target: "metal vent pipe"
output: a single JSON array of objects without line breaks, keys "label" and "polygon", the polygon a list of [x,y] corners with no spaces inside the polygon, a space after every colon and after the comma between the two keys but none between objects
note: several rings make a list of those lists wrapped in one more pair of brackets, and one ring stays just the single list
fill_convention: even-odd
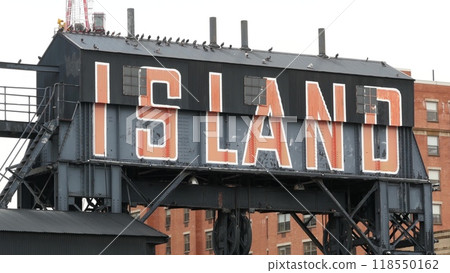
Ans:
[{"label": "metal vent pipe", "polygon": [[241,50],[250,51],[250,50],[248,42],[248,24],[247,20],[242,20],[241,23]]},{"label": "metal vent pipe", "polygon": [[216,17],[210,17],[210,45],[208,46],[215,48],[219,48],[218,44],[217,43],[217,26]]},{"label": "metal vent pipe", "polygon": [[134,37],[135,35],[135,29],[134,12],[134,8],[128,8],[127,11],[127,23],[128,37]]},{"label": "metal vent pipe", "polygon": [[325,29],[323,28],[319,28],[318,31],[319,49],[319,56],[321,57],[325,57],[328,55],[326,55],[325,38]]}]

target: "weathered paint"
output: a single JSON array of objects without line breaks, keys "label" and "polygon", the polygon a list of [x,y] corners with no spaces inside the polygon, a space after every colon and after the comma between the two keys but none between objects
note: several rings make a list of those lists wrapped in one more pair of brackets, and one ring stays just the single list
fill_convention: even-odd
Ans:
[{"label": "weathered paint", "polygon": [[[241,116],[223,112],[223,100],[231,90],[223,90],[223,74],[210,70],[208,79],[203,79],[208,82],[208,111],[202,112],[183,110],[173,102],[184,100],[189,94],[183,94],[182,89],[183,74],[175,69],[144,66],[139,70],[146,75],[147,93],[139,95],[139,105],[131,112],[132,107],[121,107],[121,115],[113,122],[120,124],[127,122],[125,132],[133,134],[132,141],[112,144],[115,151],[119,147],[121,157],[113,159],[119,161],[124,160],[128,161],[145,160],[153,165],[164,165],[167,160],[183,165],[191,162],[197,155],[201,158],[191,166],[210,166],[227,165],[227,168],[256,168],[282,169],[288,172],[335,172],[345,174],[379,174],[410,178],[422,178],[426,176],[423,169],[416,173],[399,172],[401,168],[400,149],[411,149],[414,157],[419,157],[418,151],[406,146],[399,137],[398,131],[402,123],[402,93],[396,88],[373,86],[367,86],[377,90],[377,101],[387,102],[386,113],[389,125],[378,125],[380,121],[375,114],[365,113],[365,124],[358,124],[347,122],[347,111],[349,102],[346,98],[349,89],[346,84],[338,82],[332,84],[332,90],[322,90],[319,81],[305,81],[305,105],[297,105],[305,109],[306,119],[302,120],[295,117],[286,117],[282,95],[287,92],[279,88],[278,79],[266,77],[266,104],[256,106],[253,116]],[[155,104],[154,99],[153,83],[165,83],[167,100],[167,104]],[[103,135],[95,136],[99,131],[97,123],[93,123],[93,139],[102,139]],[[102,119],[102,112],[98,113],[98,106],[104,103],[96,103],[94,115],[100,115],[94,121]],[[332,105],[328,104],[324,98],[328,93],[332,93]],[[98,156],[97,142],[93,143],[93,155]],[[191,148],[179,146],[180,139]],[[231,119],[236,122],[223,123],[223,118]],[[236,132],[227,136],[222,132]],[[96,93],[96,98],[102,95]],[[404,128],[411,133],[411,129]],[[107,139],[103,143],[109,143]]]}]

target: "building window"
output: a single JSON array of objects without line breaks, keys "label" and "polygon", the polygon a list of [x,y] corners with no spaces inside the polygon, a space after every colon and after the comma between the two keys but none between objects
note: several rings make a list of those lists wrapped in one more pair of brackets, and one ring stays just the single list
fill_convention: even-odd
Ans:
[{"label": "building window", "polygon": [[439,137],[437,136],[427,136],[428,154],[428,155],[435,156],[439,156]]},{"label": "building window", "polygon": [[307,242],[303,242],[304,255],[317,255],[317,248],[313,242],[311,241],[305,241]]},{"label": "building window", "polygon": [[140,215],[140,210],[135,210],[131,212],[130,211],[130,216],[136,219],[139,219]]},{"label": "building window", "polygon": [[129,66],[123,66],[123,95],[133,96],[146,95],[146,70],[139,67]]},{"label": "building window", "polygon": [[316,218],[315,216],[310,214],[307,214],[303,216],[304,220],[304,222],[307,226],[308,227],[315,227],[316,225]]},{"label": "building window", "polygon": [[286,232],[290,231],[290,214],[280,214],[282,213],[278,214],[278,232]]},{"label": "building window", "polygon": [[184,234],[184,250],[185,254],[188,254],[190,251],[190,234]]},{"label": "building window", "polygon": [[190,209],[185,208],[184,211],[184,221],[185,225],[187,223],[189,223],[190,217]]},{"label": "building window", "polygon": [[438,122],[438,102],[432,101],[426,101],[427,119],[428,122]]},{"label": "building window", "polygon": [[360,114],[364,114],[369,113],[376,114],[377,112],[377,89],[373,87],[360,86],[356,86],[356,100],[357,98],[356,107],[357,107],[356,112]]},{"label": "building window", "polygon": [[429,179],[432,184],[433,191],[439,191],[440,189],[440,170],[438,169],[429,169],[428,172]]},{"label": "building window", "polygon": [[245,76],[244,79],[244,103],[248,105],[265,105],[266,103],[266,79],[258,77]]},{"label": "building window", "polygon": [[279,246],[278,249],[278,255],[290,255],[291,253],[291,245],[285,245],[283,246]]},{"label": "building window", "polygon": [[278,255],[291,255],[291,245],[286,245],[282,246],[279,246],[278,249]]},{"label": "building window", "polygon": [[171,213],[170,209],[166,208],[165,211],[165,224],[166,228],[169,228],[171,224]]},{"label": "building window", "polygon": [[214,219],[215,214],[214,211],[215,210],[206,210],[205,215],[205,219],[207,220]]},{"label": "building window", "polygon": [[442,224],[441,217],[441,204],[434,204],[432,205],[433,219],[433,224]]},{"label": "building window", "polygon": [[166,245],[166,255],[171,255],[171,238],[169,237],[167,242]]},{"label": "building window", "polygon": [[211,250],[213,248],[212,241],[212,231],[208,231],[205,233],[206,237],[206,250]]}]

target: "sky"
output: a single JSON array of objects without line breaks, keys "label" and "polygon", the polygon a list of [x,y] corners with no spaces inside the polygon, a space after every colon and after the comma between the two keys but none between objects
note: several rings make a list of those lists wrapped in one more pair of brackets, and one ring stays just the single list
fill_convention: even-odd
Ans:
[{"label": "sky", "polygon": [[[107,30],[126,33],[126,8],[135,7],[136,33],[145,33],[153,36],[182,37],[200,41],[209,40],[209,17],[213,16],[217,17],[218,42],[240,46],[240,20],[249,20],[249,46],[255,49],[266,49],[273,47],[275,51],[309,54],[318,54],[317,29],[321,27],[326,28],[326,39],[327,55],[332,56],[338,53],[340,57],[384,61],[397,68],[410,68],[415,79],[430,80],[434,68],[436,81],[450,81],[450,40],[448,36],[450,24],[448,13],[448,1],[440,0],[417,1],[395,0],[380,0],[376,1],[360,0],[347,0],[245,1],[228,0],[224,1],[182,1],[178,0],[164,1],[140,1],[134,0],[120,1],[94,0],[93,10],[106,13],[107,17],[106,26]],[[65,0],[23,0],[21,1],[2,1],[0,12],[0,32],[2,36],[0,46],[0,61],[16,62],[21,58],[23,63],[36,63],[50,42],[56,27],[58,18],[65,19]],[[0,72],[0,85],[14,78],[2,76]]]},{"label": "sky", "polygon": [[[193,0],[189,1],[173,0],[169,1],[141,0],[114,1],[101,0],[93,2],[93,11],[106,13],[106,29],[111,31],[126,33],[127,17],[127,8],[135,8],[135,31],[145,35],[188,38],[192,40],[209,41],[209,17],[213,16],[217,18],[217,39],[219,44],[223,42],[227,45],[240,46],[240,20],[248,20],[249,42],[250,48],[263,50],[273,47],[273,51],[318,55],[317,28],[326,28],[326,51],[329,56],[338,55],[342,58],[366,59],[384,61],[396,68],[411,69],[413,78],[420,80],[431,80],[433,68],[436,81],[450,82],[450,40],[449,36],[450,18],[448,14],[448,1],[440,0],[417,1],[413,0],[379,0],[375,1],[361,0],[303,0],[289,1],[279,0],[241,1],[229,0],[215,1]],[[65,8],[66,0],[23,0],[19,1],[2,1],[0,8],[0,62],[16,62],[20,59],[23,63],[36,64],[49,44],[57,28],[57,18],[65,19]],[[0,69],[0,86],[9,85],[35,87],[35,72],[22,72]],[[0,165],[16,140],[1,139]]]}]

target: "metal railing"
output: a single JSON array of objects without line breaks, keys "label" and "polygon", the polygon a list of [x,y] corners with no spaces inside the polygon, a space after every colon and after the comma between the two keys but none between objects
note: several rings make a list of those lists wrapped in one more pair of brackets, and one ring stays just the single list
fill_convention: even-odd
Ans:
[{"label": "metal railing", "polygon": [[[29,88],[5,86],[0,86],[0,120],[15,121],[19,121],[28,122],[27,130],[23,132],[9,154],[0,167],[0,182],[4,179],[8,179],[7,173],[11,168],[20,153],[27,143],[26,139],[30,139],[31,134],[38,132],[43,124],[55,119],[60,120],[60,110],[64,108],[65,104],[74,105],[74,113],[70,116],[74,117],[79,102],[65,100],[65,87],[68,86],[78,88],[78,85],[68,85],[61,83],[57,83],[52,86],[44,88]],[[35,94],[20,94],[9,90],[27,90],[30,92],[35,91]],[[18,114],[26,115],[26,120],[16,120]],[[10,162],[9,167],[4,167],[8,165],[8,161]]]},{"label": "metal railing", "polygon": [[38,90],[42,90],[45,97],[46,88],[15,87],[12,86],[0,86],[0,120],[11,121],[34,122],[36,121],[36,113],[38,106]]}]

